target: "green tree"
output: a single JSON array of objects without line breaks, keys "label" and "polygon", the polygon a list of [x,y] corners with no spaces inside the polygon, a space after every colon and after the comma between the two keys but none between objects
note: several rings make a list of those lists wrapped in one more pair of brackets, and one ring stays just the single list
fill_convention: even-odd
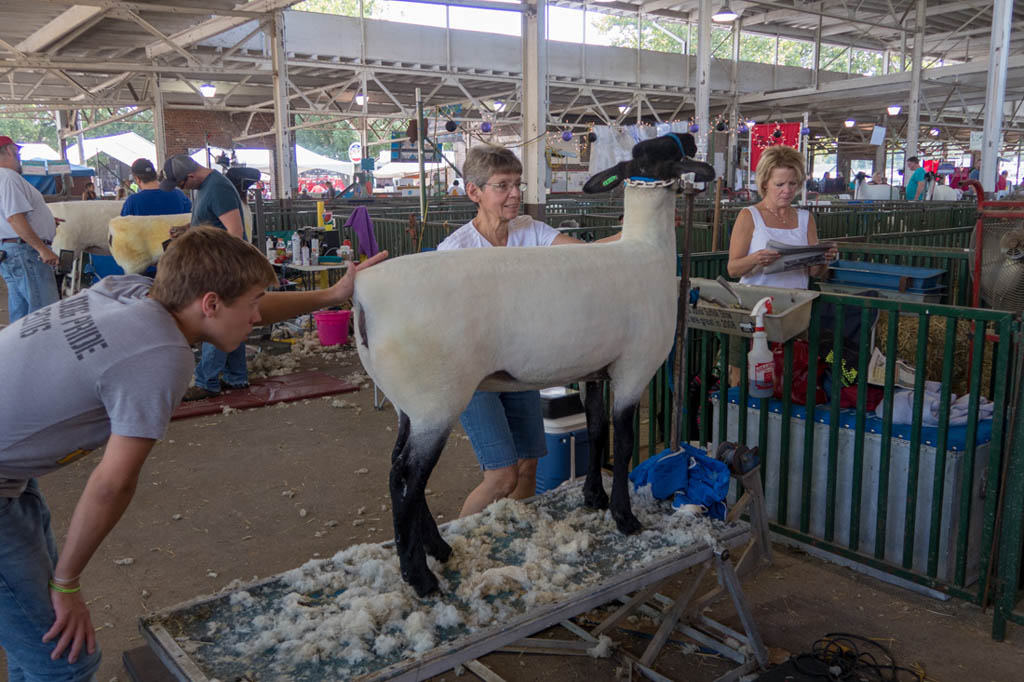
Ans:
[{"label": "green tree", "polygon": [[[355,17],[359,17],[359,0],[307,0],[293,6],[293,10]],[[370,17],[380,16],[383,10],[382,4],[375,0],[364,0],[363,9],[365,16]]]},{"label": "green tree", "polygon": [[29,114],[6,114],[0,110],[0,135],[5,135],[20,143],[44,143],[55,149],[57,148],[57,133],[56,124],[52,116],[46,115],[33,116]]},{"label": "green tree", "polygon": [[[359,135],[348,122],[341,122],[322,128],[305,128],[297,130],[295,134],[296,143],[322,155],[341,160],[348,160],[348,149],[351,143],[359,140]],[[303,117],[305,121],[328,120],[327,117],[310,115]]]}]

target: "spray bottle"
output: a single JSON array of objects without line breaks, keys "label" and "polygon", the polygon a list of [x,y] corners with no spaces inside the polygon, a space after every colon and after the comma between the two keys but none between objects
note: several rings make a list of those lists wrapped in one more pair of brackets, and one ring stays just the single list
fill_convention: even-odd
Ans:
[{"label": "spray bottle", "polygon": [[764,324],[764,315],[772,313],[772,297],[765,297],[758,301],[751,312],[751,316],[755,318],[755,328],[752,347],[748,355],[748,374],[749,388],[748,393],[750,397],[761,398],[770,397],[774,391],[774,356],[768,347]]}]

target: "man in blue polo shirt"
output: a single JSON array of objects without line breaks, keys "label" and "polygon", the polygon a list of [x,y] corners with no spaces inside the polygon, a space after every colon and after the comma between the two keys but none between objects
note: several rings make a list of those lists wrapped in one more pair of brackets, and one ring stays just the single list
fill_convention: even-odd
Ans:
[{"label": "man in blue polo shirt", "polygon": [[140,189],[137,193],[131,195],[126,199],[121,211],[121,216],[172,215],[190,213],[192,209],[192,203],[185,193],[179,189],[175,188],[170,192],[162,191],[154,164],[149,159],[139,158],[134,161],[131,167],[131,172]]}]

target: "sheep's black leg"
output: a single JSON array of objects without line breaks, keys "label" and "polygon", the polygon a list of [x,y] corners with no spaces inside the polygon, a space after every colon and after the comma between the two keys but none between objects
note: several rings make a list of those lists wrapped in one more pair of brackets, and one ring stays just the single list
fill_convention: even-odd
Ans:
[{"label": "sheep's black leg", "polygon": [[[447,561],[451,553],[451,548],[441,537],[436,524],[424,500],[422,506],[417,512],[419,533],[426,551],[441,562]],[[399,411],[399,426],[398,435],[392,455],[392,465],[400,457],[402,450],[407,443],[410,429],[410,422],[408,416]]]},{"label": "sheep's black leg", "polygon": [[400,455],[407,442],[410,428],[410,422],[408,416],[399,410],[399,427],[398,434],[391,458],[393,466]]},{"label": "sheep's black leg", "polygon": [[[429,543],[432,555],[442,554],[447,546],[440,538],[426,505],[424,494],[426,483],[439,457],[447,438],[448,428],[440,432],[421,434],[414,432],[408,438],[393,462],[389,479],[395,535],[403,579],[413,587],[419,596],[423,597],[438,590],[438,580],[427,567],[425,545]],[[427,523],[433,528],[424,528]]]},{"label": "sheep's black leg", "polygon": [[606,460],[608,436],[608,422],[602,385],[599,381],[586,382],[585,407],[588,429],[589,462],[587,475],[583,487],[584,503],[588,508],[604,510],[608,508],[609,500],[602,483],[602,466]]},{"label": "sheep's black leg", "polygon": [[614,453],[613,482],[611,500],[611,512],[619,531],[625,534],[632,534],[642,530],[642,526],[632,513],[629,493],[628,466],[633,454],[634,440],[634,421],[636,405],[631,405],[613,415],[614,425]]}]

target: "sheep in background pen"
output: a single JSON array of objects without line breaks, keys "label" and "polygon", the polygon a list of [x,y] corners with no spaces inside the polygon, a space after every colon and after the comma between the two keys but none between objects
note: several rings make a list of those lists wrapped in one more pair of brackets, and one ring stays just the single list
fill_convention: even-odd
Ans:
[{"label": "sheep in background pen", "polygon": [[[634,412],[648,382],[667,355],[673,343],[677,295],[675,231],[675,191],[680,174],[691,172],[702,182],[715,178],[712,166],[686,159],[696,152],[691,135],[673,135],[638,143],[631,159],[592,177],[583,191],[608,191],[632,176],[644,179],[626,184],[623,237],[615,243],[521,249],[476,249],[422,253],[385,262],[359,275],[353,297],[357,347],[364,368],[395,406],[400,420],[389,479],[395,535],[403,579],[422,597],[438,589],[438,580],[427,567],[426,554],[446,562],[451,552],[426,504],[424,489],[454,422],[475,390],[522,391],[587,379],[586,409],[591,446],[589,470],[583,488],[585,505],[610,511],[620,532],[635,533],[641,528],[630,507],[626,468],[632,453]],[[614,475],[610,505],[600,477],[609,427],[596,378],[609,377],[614,391]]]},{"label": "sheep in background pen", "polygon": [[[109,249],[116,262],[129,274],[140,273],[157,262],[162,255],[167,242],[190,226],[191,214],[142,216],[120,216],[109,221]],[[252,214],[248,206],[243,206],[242,215],[247,240],[251,234]],[[178,229],[172,233],[172,227]]]},{"label": "sheep in background pen", "polygon": [[97,201],[68,201],[49,203],[48,207],[55,217],[63,221],[58,227],[52,246],[53,251],[59,255],[60,250],[73,250],[77,256],[88,247],[108,251],[108,227],[110,220],[120,215],[124,200],[99,200]]}]

